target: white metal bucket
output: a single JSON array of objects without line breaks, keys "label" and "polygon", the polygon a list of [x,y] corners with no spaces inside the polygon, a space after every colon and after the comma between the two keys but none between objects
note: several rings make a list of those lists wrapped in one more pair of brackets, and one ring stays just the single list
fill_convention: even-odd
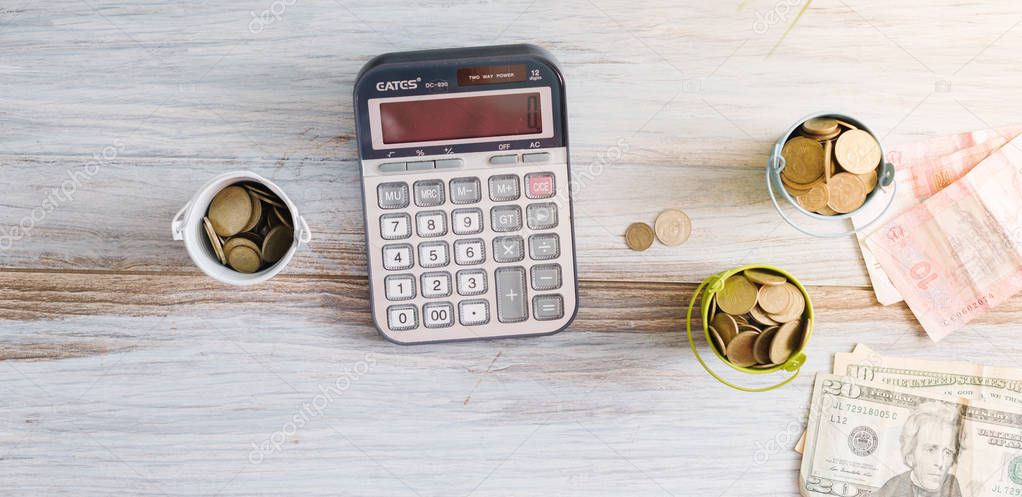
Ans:
[{"label": "white metal bucket", "polygon": [[[183,240],[188,254],[199,269],[209,276],[223,283],[241,286],[252,285],[266,281],[282,271],[289,263],[300,245],[308,243],[311,239],[311,232],[305,220],[300,215],[296,206],[280,188],[270,180],[250,171],[235,171],[222,174],[212,179],[200,188],[196,193],[175,215],[171,224],[173,240]],[[209,246],[202,220],[214,196],[229,185],[245,181],[259,183],[278,196],[288,209],[295,226],[293,243],[284,256],[275,264],[255,273],[241,273],[221,264]]]}]

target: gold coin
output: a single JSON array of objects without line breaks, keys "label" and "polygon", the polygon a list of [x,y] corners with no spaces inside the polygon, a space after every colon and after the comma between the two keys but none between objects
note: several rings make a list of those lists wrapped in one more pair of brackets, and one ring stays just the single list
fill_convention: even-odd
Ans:
[{"label": "gold coin", "polygon": [[783,310],[777,313],[768,314],[768,317],[779,323],[784,323],[799,319],[802,315],[806,306],[805,298],[800,290],[795,286],[791,284],[784,285],[784,286],[789,295],[789,303]]},{"label": "gold coin", "polygon": [[716,329],[711,326],[707,328],[709,329],[711,338],[718,351],[722,354],[726,354],[726,344],[724,343],[722,338],[719,334]]},{"label": "gold coin", "polygon": [[251,230],[257,226],[262,219],[263,212],[262,203],[255,195],[248,195],[250,196],[252,211],[248,221],[241,231],[243,232]]},{"label": "gold coin", "polygon": [[781,154],[785,161],[785,166],[781,173],[782,177],[786,177],[794,183],[807,184],[823,176],[824,149],[816,140],[801,136],[790,139],[783,147]]},{"label": "gold coin", "polygon": [[281,259],[290,249],[294,242],[294,231],[286,226],[281,225],[274,228],[267,233],[262,246],[262,258],[266,263],[271,264],[275,263]]},{"label": "gold coin", "polygon": [[249,231],[239,233],[234,237],[240,237],[245,238],[249,240],[255,244],[255,247],[261,247],[264,239],[264,236],[258,233],[253,232]]},{"label": "gold coin", "polygon": [[236,186],[230,186],[217,193],[213,198],[208,209],[208,216],[217,235],[224,236],[231,236],[241,231],[249,221],[252,212],[252,202],[246,189]]},{"label": "gold coin", "polygon": [[789,191],[793,190],[800,194],[807,191],[817,184],[822,184],[825,182],[825,178],[821,176],[812,182],[804,184],[794,182],[782,175],[781,178],[784,185]]},{"label": "gold coin", "polygon": [[769,353],[774,338],[779,328],[778,326],[773,326],[763,330],[761,334],[757,338],[754,345],[754,356],[757,363],[764,365],[768,365],[772,364]]},{"label": "gold coin", "polygon": [[739,328],[738,326],[739,333],[749,331],[753,332],[758,333],[761,331],[758,327],[751,324],[739,324]]},{"label": "gold coin", "polygon": [[828,206],[824,206],[824,207],[815,211],[816,213],[821,215],[830,216],[836,215],[839,214]]},{"label": "gold coin", "polygon": [[732,316],[725,313],[721,313],[716,315],[712,323],[712,327],[717,331],[722,339],[725,346],[738,334],[738,325]]},{"label": "gold coin", "polygon": [[247,246],[239,245],[234,248],[227,256],[229,265],[238,272],[247,273],[254,273],[259,270],[261,263],[259,253]]},{"label": "gold coin", "polygon": [[842,126],[851,130],[858,130],[857,126],[851,124],[844,121],[839,120],[835,121],[841,126]]},{"label": "gold coin", "polygon": [[712,323],[712,321],[716,315],[717,311],[716,298],[714,294],[710,298],[710,302],[708,308],[708,321]]},{"label": "gold coin", "polygon": [[824,143],[824,174],[825,182],[829,182],[834,172],[834,168],[832,160],[833,152],[833,140],[829,140]]},{"label": "gold coin", "polygon": [[759,288],[758,297],[758,304],[766,313],[771,314],[780,313],[790,306],[791,295],[787,288],[790,284],[786,283],[781,285],[765,285]]},{"label": "gold coin", "polygon": [[878,177],[877,170],[876,169],[864,174],[856,175],[863,183],[866,187],[867,191],[867,194],[875,189],[878,183]]},{"label": "gold coin", "polygon": [[864,174],[878,167],[881,157],[880,146],[874,137],[869,133],[863,130],[850,130],[843,133],[838,137],[835,149],[835,155],[839,164],[848,172],[855,174]]},{"label": "gold coin", "polygon": [[749,324],[748,320],[746,319],[744,315],[735,315],[737,316],[732,316],[740,328],[742,326],[740,325],[745,325]]},{"label": "gold coin", "polygon": [[726,313],[734,315],[739,315],[747,313],[756,305],[758,288],[743,275],[732,275],[725,282],[722,289],[717,294],[717,302],[720,309]]},{"label": "gold coin", "polygon": [[749,331],[738,334],[726,347],[726,355],[729,361],[733,364],[740,367],[749,367],[757,363],[754,353],[754,348],[756,340],[761,334]]},{"label": "gold coin", "polygon": [[651,246],[654,239],[654,231],[649,225],[640,222],[629,225],[625,233],[626,244],[633,250],[638,251],[643,251],[647,249]]},{"label": "gold coin", "polygon": [[844,171],[833,176],[827,186],[829,193],[827,205],[836,212],[842,214],[854,211],[863,205],[867,194],[866,185],[855,175]]},{"label": "gold coin", "polygon": [[211,223],[208,217],[203,217],[203,224],[206,235],[215,255],[221,264],[225,264],[226,260],[223,247],[220,238],[215,232]]},{"label": "gold coin", "polygon": [[689,237],[691,233],[691,223],[690,219],[684,212],[674,209],[668,209],[660,213],[657,217],[654,224],[654,230],[657,238],[662,243],[668,246],[675,246],[684,243]]},{"label": "gold coin", "polygon": [[796,196],[796,200],[801,207],[808,211],[816,211],[821,208],[826,207],[829,200],[829,190],[826,184],[821,183],[815,185],[807,192],[801,195]]},{"label": "gold coin", "polygon": [[788,281],[786,277],[763,269],[747,269],[742,272],[748,279],[754,283],[762,285],[780,285]]},{"label": "gold coin", "polygon": [[750,315],[754,321],[762,325],[767,326],[772,326],[780,324],[768,316],[766,312],[762,310],[762,308],[757,305],[750,311]]},{"label": "gold coin", "polygon": [[294,228],[291,217],[290,212],[279,207],[274,207],[274,212],[275,216],[280,223],[292,229]]},{"label": "gold coin", "polygon": [[269,191],[261,185],[257,185],[252,183],[244,183],[243,186],[250,194],[271,205],[277,207],[283,207],[283,204],[277,196],[277,195]]},{"label": "gold coin", "polygon": [[819,136],[824,135],[829,135],[839,131],[839,122],[831,118],[817,117],[805,121],[802,126],[803,131],[811,135],[815,135]]},{"label": "gold coin", "polygon": [[237,246],[245,246],[260,253],[260,246],[248,238],[241,236],[234,236],[226,241],[224,244],[224,250],[225,254],[230,254]]},{"label": "gold coin", "polygon": [[802,327],[800,321],[791,321],[780,326],[777,331],[772,340],[769,352],[769,358],[772,363],[776,364],[780,364],[784,362],[798,349],[801,344],[801,331]]}]

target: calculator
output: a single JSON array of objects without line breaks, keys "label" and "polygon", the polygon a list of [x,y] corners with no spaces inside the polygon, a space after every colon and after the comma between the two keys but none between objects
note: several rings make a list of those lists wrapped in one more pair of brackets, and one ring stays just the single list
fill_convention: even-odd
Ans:
[{"label": "calculator", "polygon": [[378,56],[363,66],[354,86],[354,104],[360,160],[372,318],[385,338],[401,344],[549,334],[563,330],[573,319],[578,308],[576,267],[563,78],[551,54],[536,46],[525,44],[391,53]]}]

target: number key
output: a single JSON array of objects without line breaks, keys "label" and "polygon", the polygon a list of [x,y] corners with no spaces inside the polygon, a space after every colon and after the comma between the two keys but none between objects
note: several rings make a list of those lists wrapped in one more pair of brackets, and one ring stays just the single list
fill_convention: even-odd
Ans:
[{"label": "number key", "polygon": [[390,270],[400,270],[412,268],[413,264],[412,246],[407,244],[401,244],[399,245],[387,245],[383,247],[383,264],[385,269]]},{"label": "number key", "polygon": [[439,328],[452,326],[454,322],[454,312],[453,305],[448,302],[440,302],[436,303],[428,303],[423,306],[423,319],[424,323],[427,328]]},{"label": "number key", "polygon": [[487,278],[485,270],[462,270],[457,272],[456,277],[457,281],[458,293],[463,296],[467,296],[483,294],[487,291]]},{"label": "number key", "polygon": [[418,236],[425,238],[430,237],[442,236],[447,233],[446,218],[446,214],[441,211],[429,211],[416,214],[416,223]]},{"label": "number key", "polygon": [[418,245],[419,265],[426,268],[439,267],[445,266],[449,264],[449,260],[448,245],[444,242],[425,242]]},{"label": "number key", "polygon": [[455,257],[456,264],[461,265],[469,265],[481,263],[485,261],[485,242],[481,239],[469,239],[467,240],[459,240],[454,243]]},{"label": "number key", "polygon": [[409,330],[418,327],[417,318],[417,308],[412,305],[403,305],[401,306],[392,306],[387,309],[388,325],[391,330]]},{"label": "number key", "polygon": [[482,212],[480,209],[457,209],[452,212],[453,233],[460,235],[464,235],[480,233],[483,229]]},{"label": "number key", "polygon": [[407,214],[389,214],[380,217],[380,228],[382,238],[388,240],[406,238],[411,235],[410,216]]},{"label": "number key", "polygon": [[422,288],[421,289],[422,296],[428,298],[445,297],[451,295],[451,277],[450,273],[442,272],[434,272],[430,273],[424,273],[421,277]]},{"label": "number key", "polygon": [[415,295],[415,279],[413,275],[409,274],[401,275],[390,275],[385,278],[385,293],[387,299],[396,301],[412,299]]}]

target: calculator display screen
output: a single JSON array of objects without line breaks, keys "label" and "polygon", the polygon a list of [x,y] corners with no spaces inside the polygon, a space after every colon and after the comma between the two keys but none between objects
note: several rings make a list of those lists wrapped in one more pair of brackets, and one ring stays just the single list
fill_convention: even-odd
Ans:
[{"label": "calculator display screen", "polygon": [[379,105],[380,125],[384,144],[391,144],[521,135],[534,135],[543,132],[540,92],[520,93],[505,93],[486,95],[386,102]]}]

